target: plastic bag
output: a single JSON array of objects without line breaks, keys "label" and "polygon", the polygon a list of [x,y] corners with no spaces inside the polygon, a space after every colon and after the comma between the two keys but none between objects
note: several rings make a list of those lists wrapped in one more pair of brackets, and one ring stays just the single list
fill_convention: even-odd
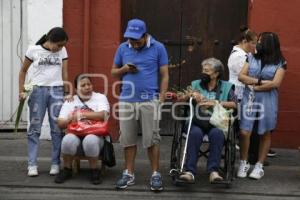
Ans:
[{"label": "plastic bag", "polygon": [[[217,101],[213,109],[213,112],[210,118],[209,122],[214,126],[222,130],[225,137],[226,138],[227,138],[229,125],[231,125],[233,123],[233,119],[232,115],[233,111],[232,109],[230,110],[225,109],[221,104]],[[229,120],[232,123],[230,124],[229,124]]]}]

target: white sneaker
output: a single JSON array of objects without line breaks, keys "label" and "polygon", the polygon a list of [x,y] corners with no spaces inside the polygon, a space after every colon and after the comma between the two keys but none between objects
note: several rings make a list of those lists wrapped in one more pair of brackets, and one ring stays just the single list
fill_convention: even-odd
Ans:
[{"label": "white sneaker", "polygon": [[37,166],[28,166],[28,174],[27,175],[31,177],[39,176],[38,175],[38,173]]},{"label": "white sneaker", "polygon": [[52,177],[53,176],[59,173],[60,169],[59,165],[51,165],[51,168],[49,173]]},{"label": "white sneaker", "polygon": [[247,177],[247,173],[250,168],[250,164],[245,160],[240,160],[240,163],[237,175],[237,177],[242,178],[243,178]]},{"label": "white sneaker", "polygon": [[258,163],[257,162],[254,168],[251,173],[250,172],[249,178],[252,178],[257,180],[262,178],[264,176],[264,172],[262,164]]}]

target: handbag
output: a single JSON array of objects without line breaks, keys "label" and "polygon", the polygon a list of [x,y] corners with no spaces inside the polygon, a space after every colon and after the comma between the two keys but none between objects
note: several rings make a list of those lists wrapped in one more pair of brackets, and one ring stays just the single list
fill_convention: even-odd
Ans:
[{"label": "handbag", "polygon": [[193,123],[197,126],[201,128],[204,132],[207,132],[214,127],[213,126],[209,121],[210,121],[211,114],[202,108],[200,107],[195,106],[194,111],[195,114],[193,118]]},{"label": "handbag", "polygon": [[[78,136],[85,136],[89,134],[93,134],[99,136],[106,136],[109,134],[108,129],[108,123],[106,120],[105,122],[93,120],[83,119],[80,120],[76,122],[71,122],[67,127],[67,132],[70,133],[74,134]],[[78,110],[75,112],[80,112],[82,113],[87,112],[86,110],[82,109]]]},{"label": "handbag", "polygon": [[103,164],[109,167],[112,167],[116,165],[116,161],[115,156],[114,147],[112,143],[111,136],[109,135],[110,136],[106,136],[104,140],[104,145],[102,151],[101,150],[102,162]]},{"label": "handbag", "polygon": [[[99,136],[105,136],[109,135],[108,128],[108,121],[103,121],[105,122],[95,120],[83,119],[81,119],[76,122],[72,122],[68,124],[67,128],[67,132],[70,133],[74,134],[78,136],[85,136],[89,134],[93,134]],[[94,110],[90,108],[79,98],[84,105],[84,107],[80,109],[75,110],[72,114],[78,114],[86,112],[93,112]]]}]

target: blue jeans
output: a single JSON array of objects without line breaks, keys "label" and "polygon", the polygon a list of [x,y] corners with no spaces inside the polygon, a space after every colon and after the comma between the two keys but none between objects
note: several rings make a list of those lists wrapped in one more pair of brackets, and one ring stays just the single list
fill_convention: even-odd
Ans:
[{"label": "blue jeans", "polygon": [[[221,159],[221,155],[225,139],[223,132],[219,129],[217,128],[213,128],[206,134],[208,134],[209,142],[209,154],[207,164],[207,170],[209,173],[214,171],[218,171],[219,169]],[[195,175],[197,171],[197,164],[200,147],[203,141],[203,137],[205,133],[197,126],[193,124],[192,124],[188,140],[187,151],[187,155],[185,165],[185,170],[191,172]]]},{"label": "blue jeans", "polygon": [[63,86],[55,86],[51,87],[45,86],[34,86],[32,93],[29,98],[28,102],[29,108],[29,112],[30,124],[27,137],[28,141],[28,166],[37,166],[37,160],[39,144],[39,138],[41,131],[41,129],[46,110],[48,111],[49,122],[51,130],[52,146],[52,164],[60,164],[60,156],[61,144],[63,133],[61,129],[57,125],[56,121],[60,111],[63,101]]}]

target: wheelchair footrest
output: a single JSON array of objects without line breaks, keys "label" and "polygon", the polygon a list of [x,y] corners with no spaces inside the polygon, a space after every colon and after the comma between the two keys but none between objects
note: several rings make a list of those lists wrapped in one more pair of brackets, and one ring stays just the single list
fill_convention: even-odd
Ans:
[{"label": "wheelchair footrest", "polygon": [[233,182],[229,180],[222,180],[220,181],[214,181],[210,183],[213,184],[220,184],[225,185],[223,184],[228,185],[229,185]]}]

